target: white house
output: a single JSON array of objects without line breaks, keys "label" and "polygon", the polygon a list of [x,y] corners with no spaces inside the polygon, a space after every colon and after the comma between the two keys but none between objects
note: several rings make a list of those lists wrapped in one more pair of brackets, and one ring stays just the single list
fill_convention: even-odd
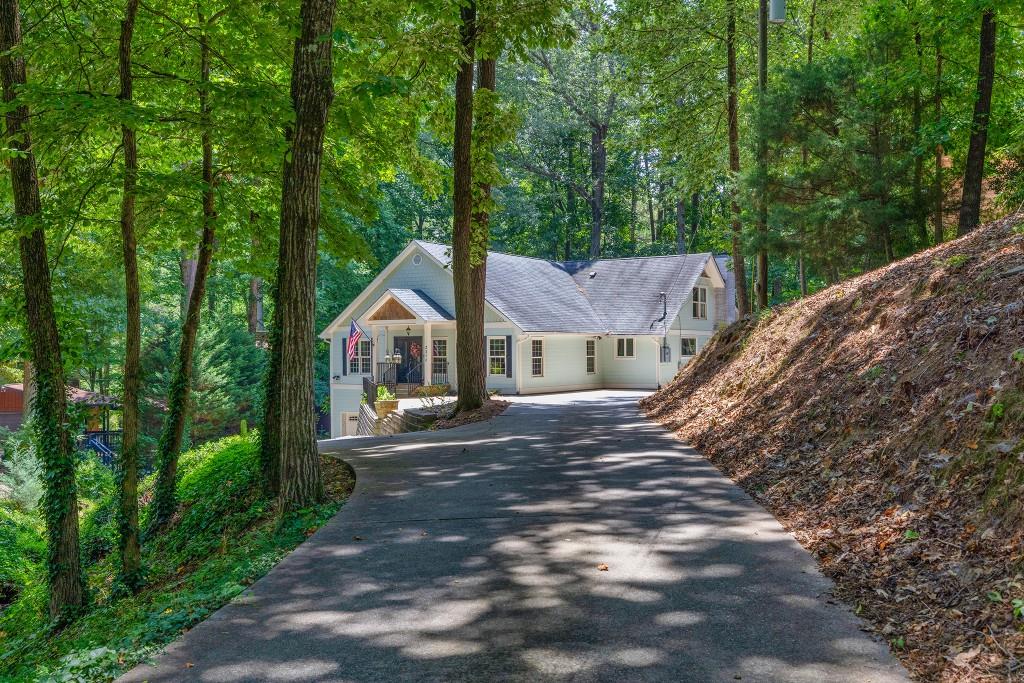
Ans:
[{"label": "white house", "polygon": [[[610,388],[656,389],[668,381],[707,341],[718,326],[736,320],[735,297],[727,257],[704,254],[560,262],[490,252],[487,261],[485,329],[487,340],[487,388],[507,394]],[[400,385],[447,384],[457,391],[455,369],[457,312],[455,308],[449,246],[413,240],[319,336],[330,342],[331,436],[354,435],[365,376],[379,379],[385,372]],[[355,358],[346,358],[347,339],[353,318],[364,333]]]}]

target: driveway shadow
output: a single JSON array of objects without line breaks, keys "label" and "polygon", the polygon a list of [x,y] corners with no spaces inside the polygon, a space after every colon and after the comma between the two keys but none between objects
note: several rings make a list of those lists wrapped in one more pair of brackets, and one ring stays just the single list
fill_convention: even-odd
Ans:
[{"label": "driveway shadow", "polygon": [[124,681],[561,681],[904,681],[905,675],[883,646],[867,637],[847,609],[829,600],[830,584],[780,524],[701,457],[640,415],[633,396],[608,391],[518,402],[489,423],[407,438],[325,443],[356,468],[357,489],[341,513],[242,596],[186,635],[152,666],[144,665],[127,674]]}]

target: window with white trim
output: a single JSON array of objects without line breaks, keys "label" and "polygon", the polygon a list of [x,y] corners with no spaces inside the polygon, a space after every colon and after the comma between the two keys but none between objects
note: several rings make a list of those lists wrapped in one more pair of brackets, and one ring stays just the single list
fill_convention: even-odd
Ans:
[{"label": "window with white trim", "polygon": [[692,302],[693,308],[692,313],[694,319],[703,320],[707,319],[707,287],[695,287],[693,290]]},{"label": "window with white trim", "polygon": [[370,374],[372,371],[371,344],[369,340],[363,339],[358,342],[355,355],[349,359],[349,374]]},{"label": "window with white trim", "polygon": [[635,338],[618,338],[616,346],[616,358],[635,358]]},{"label": "window with white trim", "polygon": [[596,340],[590,339],[586,339],[586,370],[587,374],[596,374]]},{"label": "window with white trim", "polygon": [[432,353],[431,357],[432,373],[439,376],[444,375],[448,372],[448,368],[447,339],[441,338],[432,340]]},{"label": "window with white trim", "polygon": [[506,376],[506,341],[505,337],[490,337],[488,341],[488,347],[489,353],[488,363],[489,375]]},{"label": "window with white trim", "polygon": [[691,357],[696,355],[697,345],[697,339],[690,337],[683,337],[681,340],[681,356],[686,357]]},{"label": "window with white trim", "polygon": [[531,373],[533,377],[542,377],[544,373],[543,348],[543,339],[533,339],[531,342]]}]

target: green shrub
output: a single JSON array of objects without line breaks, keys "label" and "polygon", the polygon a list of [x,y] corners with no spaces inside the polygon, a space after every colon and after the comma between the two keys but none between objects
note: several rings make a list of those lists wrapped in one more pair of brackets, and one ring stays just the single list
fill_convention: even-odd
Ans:
[{"label": "green shrub", "polygon": [[[167,531],[144,541],[142,558],[148,586],[136,596],[123,596],[113,591],[118,563],[116,548],[116,490],[109,490],[83,515],[82,534],[89,586],[93,601],[88,612],[57,634],[51,632],[47,621],[43,564],[45,549],[38,528],[25,539],[8,541],[0,531],[0,564],[11,555],[7,548],[14,547],[32,562],[26,572],[30,579],[18,599],[0,614],[0,660],[3,670],[0,680],[107,681],[152,654],[244,590],[306,537],[309,529],[319,527],[337,511],[338,503],[329,503],[279,519],[273,514],[271,502],[262,497],[257,433],[252,431],[243,436],[229,437],[181,454],[177,491],[180,505]],[[155,480],[150,476],[140,484],[140,499],[148,500]]]},{"label": "green shrub", "polygon": [[396,400],[396,396],[387,386],[382,384],[383,385],[378,385],[377,392],[377,400],[384,401],[389,401]]},{"label": "green shrub", "polygon": [[45,559],[46,551],[42,521],[36,514],[19,509],[18,504],[12,501],[0,501],[0,610],[14,600],[25,588],[42,579],[42,567]]},{"label": "green shrub", "polygon": [[40,467],[28,430],[24,428],[5,436],[3,447],[4,452],[3,463],[6,473],[0,475],[0,484],[10,490],[9,496],[24,510],[35,510],[43,493]]}]

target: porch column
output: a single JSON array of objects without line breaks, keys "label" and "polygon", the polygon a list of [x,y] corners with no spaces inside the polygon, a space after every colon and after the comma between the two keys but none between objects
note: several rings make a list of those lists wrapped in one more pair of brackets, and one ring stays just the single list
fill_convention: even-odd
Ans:
[{"label": "porch column", "polygon": [[424,329],[423,356],[424,360],[423,379],[423,384],[426,386],[432,384],[432,342],[431,323],[424,321]]}]

